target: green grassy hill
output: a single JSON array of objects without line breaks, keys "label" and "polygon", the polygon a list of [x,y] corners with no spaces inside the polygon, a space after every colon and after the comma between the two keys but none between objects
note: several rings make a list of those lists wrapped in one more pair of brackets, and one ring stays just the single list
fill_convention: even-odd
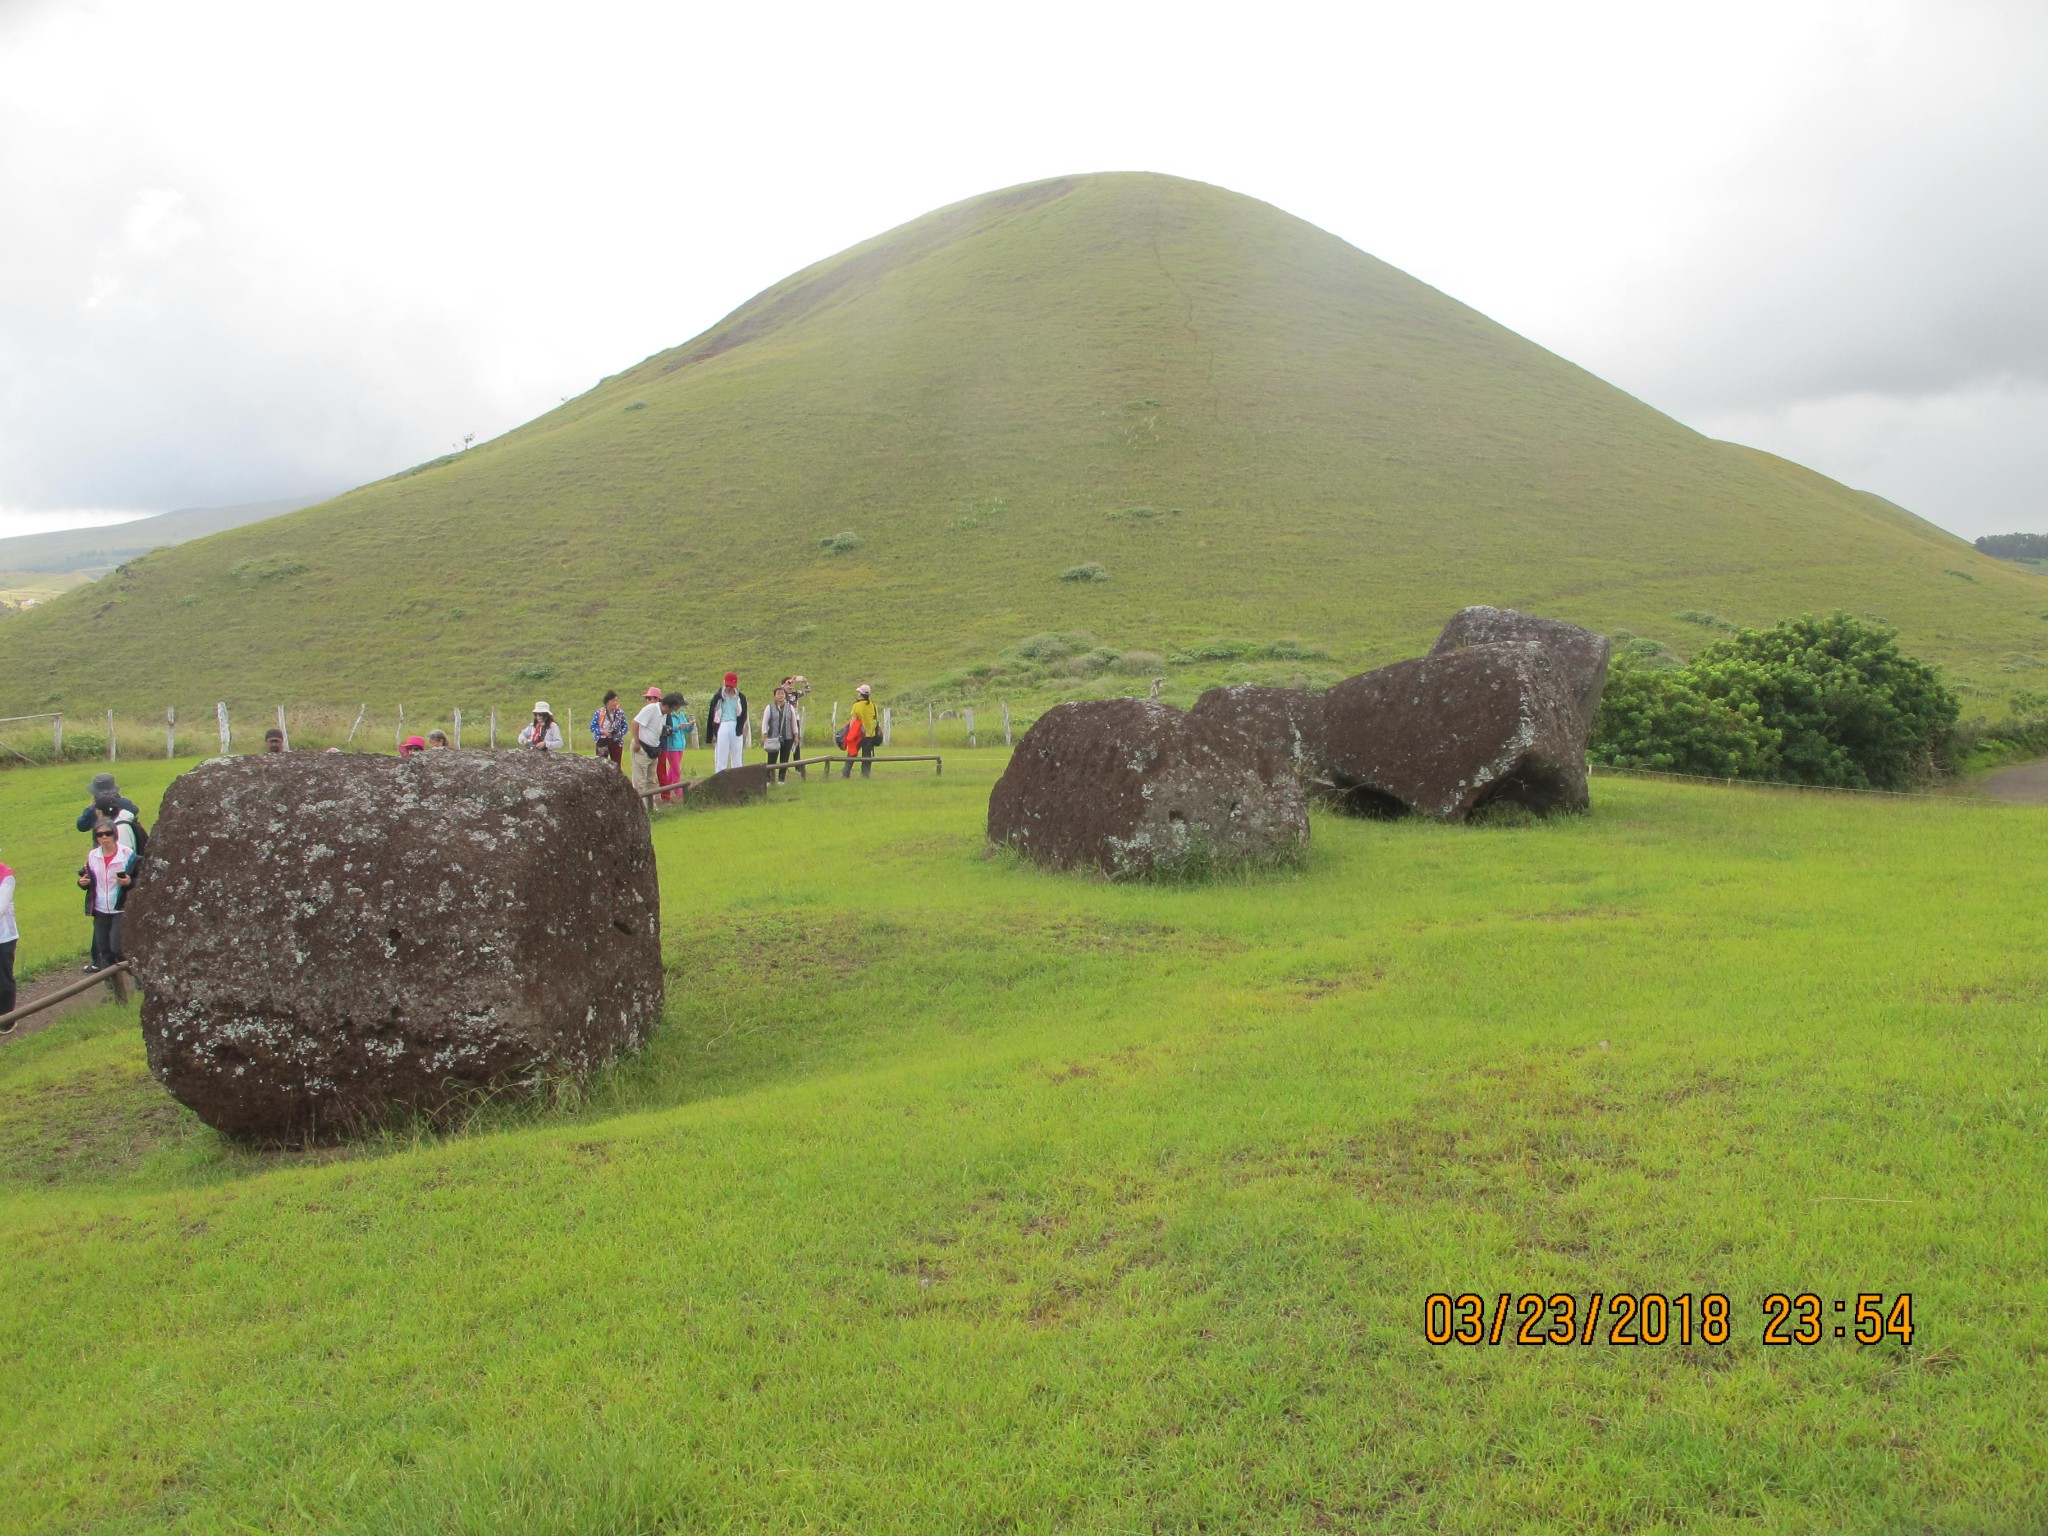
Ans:
[{"label": "green grassy hill", "polygon": [[[1055,687],[1008,649],[1042,631],[1084,632],[1106,650],[1172,653],[1218,635],[1262,643],[1298,636],[1333,674],[1415,653],[1460,604],[1495,600],[1690,647],[1706,636],[1680,613],[1758,624],[1836,606],[1885,618],[1964,684],[1997,696],[2048,664],[2048,584],[1880,501],[1769,455],[1707,439],[1347,243],[1267,205],[1217,188],[1154,175],[1113,174],[1040,182],[943,209],[787,278],[687,345],[654,356],[505,437],[301,512],[136,560],[125,572],[0,627],[0,713],[47,707],[199,711],[213,700],[514,702],[541,690],[586,708],[601,686],[804,670],[835,693],[864,676],[895,697],[940,678],[956,689]],[[1234,657],[1223,647],[1201,679],[1293,660]],[[1104,580],[1061,579],[1096,565]]]}]

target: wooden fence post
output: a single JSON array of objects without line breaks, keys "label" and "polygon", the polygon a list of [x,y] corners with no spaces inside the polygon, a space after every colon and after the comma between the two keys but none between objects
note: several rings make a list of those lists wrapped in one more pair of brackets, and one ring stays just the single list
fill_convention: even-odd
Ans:
[{"label": "wooden fence post", "polygon": [[175,706],[166,708],[166,760],[175,758],[175,737],[176,717]]},{"label": "wooden fence post", "polygon": [[970,706],[964,710],[969,746],[974,747],[978,745],[975,734],[975,724],[974,711]]},{"label": "wooden fence post", "polygon": [[223,702],[216,702],[216,717],[220,755],[224,757],[229,755],[231,746],[230,719],[227,705]]},{"label": "wooden fence post", "polygon": [[1002,712],[1005,748],[1012,747],[1012,738],[1010,714],[1008,705],[1006,701],[1002,705]]},{"label": "wooden fence post", "polygon": [[108,758],[109,762],[117,761],[117,756],[114,711],[110,708],[106,712],[107,728]]},{"label": "wooden fence post", "polygon": [[349,732],[344,744],[345,747],[351,745],[356,734],[366,716],[367,706],[366,702],[359,707],[359,713]]},{"label": "wooden fence post", "polygon": [[892,733],[892,711],[891,707],[885,707],[882,714],[881,743],[885,749],[890,745]]},{"label": "wooden fence post", "polygon": [[61,761],[62,757],[63,733],[63,716],[61,712],[55,716],[53,724],[53,751],[57,760]]},{"label": "wooden fence post", "polygon": [[928,702],[928,727],[929,743],[936,748],[936,724],[935,703]]},{"label": "wooden fence post", "polygon": [[460,708],[456,707],[453,711],[453,747],[457,749],[461,748],[462,714]]},{"label": "wooden fence post", "polygon": [[290,751],[289,737],[286,722],[286,708],[281,704],[277,708],[277,722],[285,750]]},{"label": "wooden fence post", "polygon": [[395,744],[402,752],[404,736],[404,716],[402,703],[397,709],[397,724],[395,732]]},{"label": "wooden fence post", "polygon": [[492,706],[490,711],[489,730],[489,745],[492,749],[496,749],[497,721],[497,711],[496,706]]}]

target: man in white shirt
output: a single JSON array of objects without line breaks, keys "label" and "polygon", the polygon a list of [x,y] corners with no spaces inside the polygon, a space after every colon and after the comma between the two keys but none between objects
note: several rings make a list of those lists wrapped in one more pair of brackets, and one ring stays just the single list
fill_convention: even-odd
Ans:
[{"label": "man in white shirt", "polygon": [[706,727],[714,743],[714,772],[742,766],[749,709],[745,695],[739,691],[737,673],[728,672],[724,678],[722,691],[714,695],[707,713]]},{"label": "man in white shirt", "polygon": [[662,703],[662,689],[651,685],[643,696],[647,702],[634,718],[634,737],[631,770],[632,783],[636,791],[651,792],[657,788],[657,770],[667,718]]}]

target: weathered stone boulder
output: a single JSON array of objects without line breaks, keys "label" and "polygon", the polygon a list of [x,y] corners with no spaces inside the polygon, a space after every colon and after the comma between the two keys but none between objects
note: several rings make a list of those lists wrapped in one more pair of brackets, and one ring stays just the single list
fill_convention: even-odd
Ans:
[{"label": "weathered stone boulder", "polygon": [[586,1072],[643,1044],[664,1006],[657,880],[647,821],[626,779],[602,759],[445,750],[408,757],[300,753],[215,760],[182,775],[167,792],[128,911],[127,947],[145,991],[141,1019],[150,1068],[167,1089],[213,1127],[266,1143],[334,1139],[408,1110],[434,1115],[480,1090]]},{"label": "weathered stone boulder", "polygon": [[1363,673],[1337,684],[1325,697],[1324,779],[1338,808],[1374,817],[1411,813],[1461,821],[1485,805],[1514,802],[1538,814],[1584,810],[1588,803],[1584,725],[1570,680],[1546,648],[1529,642],[1469,646]]},{"label": "weathered stone boulder", "polygon": [[1301,778],[1312,779],[1320,775],[1323,752],[1325,695],[1308,689],[1243,684],[1210,689],[1202,694],[1189,711],[1191,723],[1201,730],[1220,724],[1242,732],[1254,741],[1279,747]]},{"label": "weathered stone boulder", "polygon": [[717,772],[684,786],[683,803],[687,808],[698,809],[717,806],[732,806],[756,802],[766,798],[771,771],[765,764],[750,764]]},{"label": "weathered stone boulder", "polygon": [[1610,645],[1606,636],[1566,622],[1523,614],[1515,610],[1483,605],[1464,608],[1448,622],[1429,653],[1432,658],[1473,646],[1506,643],[1532,643],[1546,652],[1565,677],[1589,739],[1609,671]]},{"label": "weathered stone boulder", "polygon": [[1221,720],[1199,729],[1177,708],[1150,700],[1115,699],[1058,705],[1041,717],[1023,737],[990,799],[988,833],[991,842],[1016,848],[1037,862],[1064,868],[1095,867],[1118,879],[1181,873],[1205,867],[1284,862],[1305,853],[1309,829],[1302,793],[1281,743],[1257,740]]}]

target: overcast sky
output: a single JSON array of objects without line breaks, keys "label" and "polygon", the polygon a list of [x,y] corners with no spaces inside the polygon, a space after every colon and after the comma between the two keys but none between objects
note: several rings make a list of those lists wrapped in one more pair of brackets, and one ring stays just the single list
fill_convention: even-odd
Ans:
[{"label": "overcast sky", "polygon": [[785,5],[379,0],[318,7],[254,0],[0,0],[0,535],[112,509],[157,510],[339,490],[511,427],[646,355],[687,338],[786,273],[945,202],[1074,170],[1145,169],[1198,178],[1262,198],[1335,232],[1705,431],[1765,447],[1882,494],[1963,534],[2048,527],[2048,8],[2044,0],[1395,5]]}]

